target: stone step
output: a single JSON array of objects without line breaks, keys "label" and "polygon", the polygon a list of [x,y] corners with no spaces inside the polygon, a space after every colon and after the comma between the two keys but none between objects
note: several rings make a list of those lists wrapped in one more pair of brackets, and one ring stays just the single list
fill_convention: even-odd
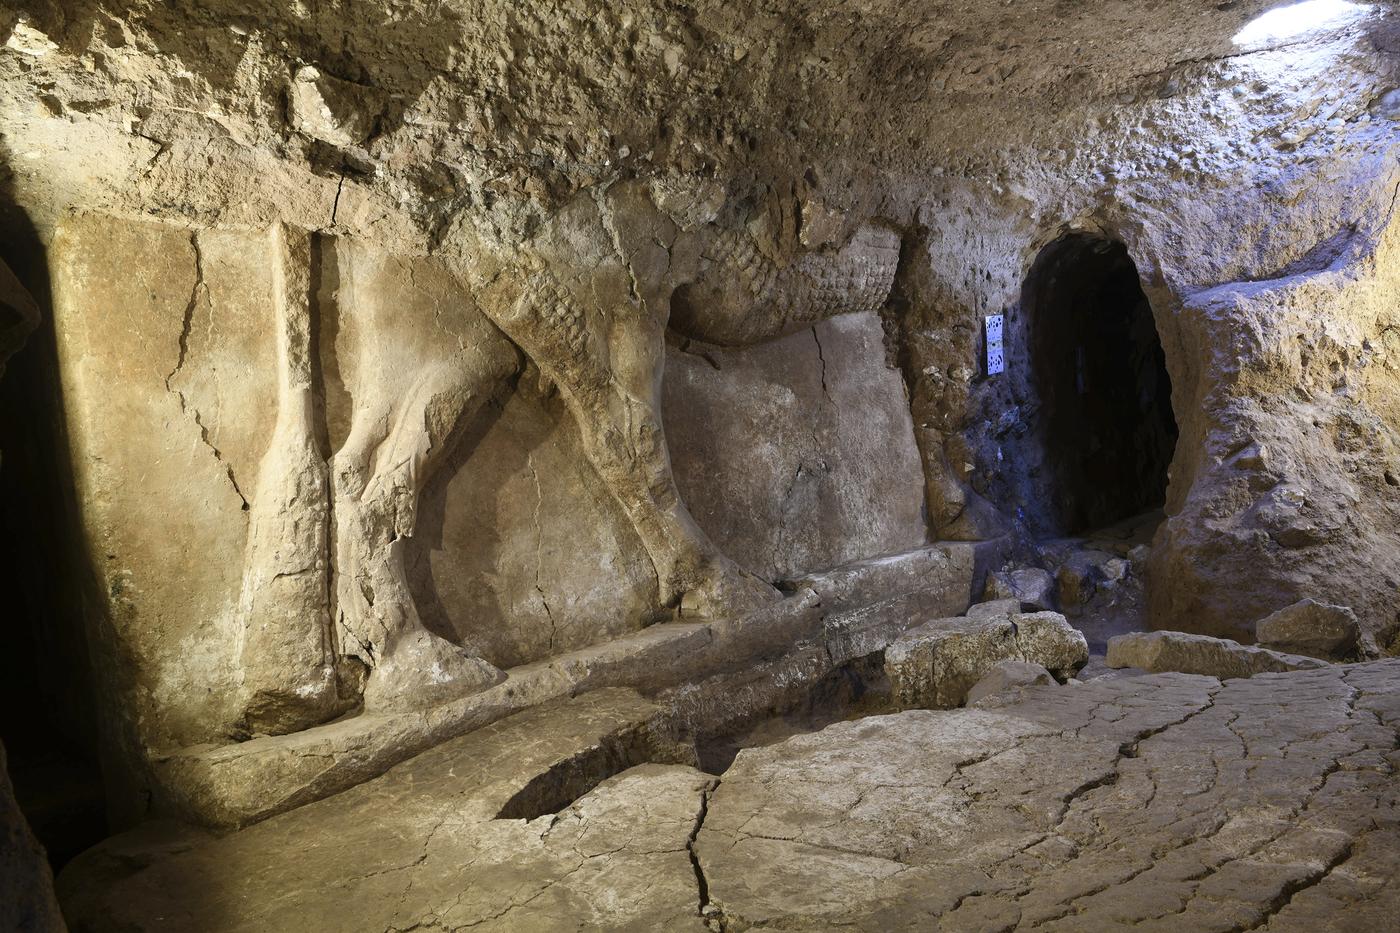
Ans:
[{"label": "stone step", "polygon": [[905,552],[857,561],[823,572],[808,574],[778,583],[784,592],[796,593],[809,589],[815,591],[828,611],[840,611],[868,605],[892,597],[916,591],[945,593],[954,612],[961,612],[972,598],[971,585],[974,571],[975,549],[967,545],[935,544]]}]

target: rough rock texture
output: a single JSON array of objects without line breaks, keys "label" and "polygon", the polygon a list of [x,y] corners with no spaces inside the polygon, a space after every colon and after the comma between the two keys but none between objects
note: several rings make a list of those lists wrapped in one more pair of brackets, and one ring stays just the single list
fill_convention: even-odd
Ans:
[{"label": "rough rock texture", "polygon": [[1080,613],[1092,599],[1102,584],[1120,577],[1126,566],[1126,562],[1110,553],[1092,548],[1077,548],[1069,552],[1057,568],[1055,577],[1058,600],[1067,612]]},{"label": "rough rock texture", "polygon": [[993,710],[915,711],[841,724],[770,747],[743,751],[712,794],[695,847],[712,911],[734,928],[767,923],[783,929],[938,930],[1229,930],[1310,931],[1385,928],[1396,907],[1400,805],[1395,779],[1400,661],[1230,681],[1177,674],[1102,679],[1076,687],[1031,687],[1017,701]]},{"label": "rough rock texture", "polygon": [[1002,694],[1019,691],[1022,687],[1055,684],[1054,678],[1046,668],[1038,664],[1017,660],[1005,660],[997,664],[970,689],[966,697],[966,706],[973,706],[985,699]]},{"label": "rough rock texture", "polygon": [[1056,594],[1056,580],[1048,571],[1038,568],[1021,568],[1016,570],[997,572],[989,575],[983,598],[988,601],[1012,598],[1019,600],[1024,611],[1054,611],[1057,607]]},{"label": "rough rock texture", "polygon": [[646,716],[645,705],[618,693],[591,706],[586,699],[442,746],[365,785],[214,841],[175,847],[152,863],[149,839],[132,837],[138,869],[120,881],[104,875],[101,895],[72,916],[77,930],[406,930],[738,929],[987,930],[1333,931],[1387,929],[1400,903],[1400,788],[1395,779],[1400,711],[1400,660],[1229,681],[1183,674],[1119,676],[1076,686],[1030,686],[994,710],[912,711],[845,722],[761,748],[745,749],[719,779],[690,769],[611,758],[600,768],[549,767],[559,761],[598,760],[595,743]]},{"label": "rough rock texture", "polygon": [[699,524],[727,554],[764,579],[775,580],[920,546],[926,539],[922,472],[900,373],[887,367],[880,321],[873,313],[840,318],[749,350],[731,351],[692,344],[668,354],[663,409],[677,485]]},{"label": "rough rock texture", "polygon": [[15,800],[9,776],[4,746],[0,743],[0,928],[18,933],[58,933],[66,929],[54,893],[54,883],[47,856],[43,848],[34,837],[28,823]]},{"label": "rough rock texture", "polygon": [[1249,677],[1263,673],[1324,668],[1326,663],[1314,658],[1282,653],[1255,646],[1247,646],[1231,640],[1180,632],[1159,631],[1148,633],[1133,633],[1114,637],[1108,641],[1107,665],[1114,668],[1134,668],[1154,672],[1177,672],[1208,675],[1222,679]]},{"label": "rough rock texture", "polygon": [[1297,654],[1332,661],[1356,660],[1360,648],[1360,628],[1355,615],[1348,607],[1331,605],[1311,599],[1306,599],[1275,612],[1255,623],[1255,637],[1260,647],[1284,653]]},{"label": "rough rock texture", "polygon": [[1063,616],[1053,612],[1019,613],[1014,605],[1006,614],[970,614],[967,618],[937,619],[915,628],[896,640],[885,653],[885,671],[891,682],[895,706],[905,709],[944,709],[962,705],[971,688],[1002,661],[1010,659],[1036,663],[1067,679],[1088,661],[1088,647],[1084,637],[1067,623]]},{"label": "rough rock texture", "polygon": [[1014,615],[1023,611],[1019,599],[1010,598],[980,602],[969,607],[966,613],[968,619],[984,619]]},{"label": "rough rock texture", "polygon": [[[1391,3],[1368,4],[1298,38],[1235,41],[1266,4],[1087,0],[1035,12],[994,4],[933,5],[889,0],[742,2],[318,3],[25,0],[0,16],[0,242],[23,232],[48,255],[52,285],[62,398],[42,398],[36,416],[63,420],[83,512],[85,557],[67,578],[83,581],[102,690],[117,712],[107,736],[114,772],[140,784],[169,748],[310,731],[350,709],[371,717],[421,716],[500,688],[506,665],[629,635],[654,618],[721,620],[761,611],[778,595],[694,520],[672,467],[663,409],[667,363],[690,346],[754,347],[861,318],[860,365],[826,370],[829,391],[847,374],[899,443],[855,477],[892,507],[889,519],[842,513],[872,549],[836,547],[819,521],[746,536],[775,547],[746,561],[801,574],[901,545],[1034,531],[1053,490],[1056,437],[1031,365],[1035,258],[1073,234],[1107,244],[1132,259],[1160,342],[1180,431],[1148,576],[1153,625],[1231,635],[1306,595],[1354,608],[1364,634],[1390,649],[1400,580],[1400,364],[1395,293],[1400,286],[1397,23]],[[553,577],[538,521],[494,585],[435,605],[425,592],[420,530],[425,491],[477,420],[524,380],[571,420],[579,446],[553,500],[590,525],[577,577]],[[799,450],[767,460],[792,467],[790,512],[825,494],[818,445],[799,430]],[[876,314],[887,360],[902,375],[923,476],[914,478],[890,371],[870,364]],[[984,316],[1004,313],[1006,374],[982,376]],[[605,563],[597,538],[617,542],[612,607],[580,580]],[[826,351],[812,340],[800,382],[809,400]],[[522,606],[515,628],[481,609]],[[921,484],[931,535],[911,521]],[[481,532],[483,546],[516,529],[507,521]],[[863,413],[839,411],[843,434]]]}]

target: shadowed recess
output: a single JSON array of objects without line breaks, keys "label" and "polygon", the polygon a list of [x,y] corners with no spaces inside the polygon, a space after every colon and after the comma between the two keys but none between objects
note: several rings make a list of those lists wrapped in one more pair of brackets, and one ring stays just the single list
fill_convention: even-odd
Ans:
[{"label": "shadowed recess", "polygon": [[1043,402],[1043,441],[1056,495],[1053,512],[1060,533],[1072,533],[1104,526],[1163,505],[1170,464],[1179,432],[1171,405],[1171,384],[1150,306],[1140,286],[1137,269],[1123,244],[1090,235],[1072,234],[1055,241],[1039,254],[1024,285],[1023,300],[1029,322],[1032,378]]}]

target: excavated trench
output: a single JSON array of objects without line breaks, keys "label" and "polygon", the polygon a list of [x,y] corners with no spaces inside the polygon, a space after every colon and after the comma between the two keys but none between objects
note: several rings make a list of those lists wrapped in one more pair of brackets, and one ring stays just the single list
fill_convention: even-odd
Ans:
[{"label": "excavated trench", "polygon": [[706,774],[723,775],[742,749],[770,746],[796,735],[817,732],[832,724],[892,712],[890,683],[884,672],[882,651],[844,663],[807,685],[790,689],[774,702],[708,728],[691,729],[675,721],[662,728],[677,733],[678,743],[658,743],[644,730],[628,731],[582,748],[530,778],[501,807],[495,818],[529,820],[562,812],[605,781],[641,764],[693,763]]}]

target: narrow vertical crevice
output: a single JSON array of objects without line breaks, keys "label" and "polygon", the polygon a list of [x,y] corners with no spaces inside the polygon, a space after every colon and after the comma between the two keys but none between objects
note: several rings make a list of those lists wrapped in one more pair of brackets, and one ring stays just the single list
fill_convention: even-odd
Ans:
[{"label": "narrow vertical crevice", "polygon": [[829,389],[827,378],[827,365],[823,349],[818,332],[820,325],[815,325],[811,331],[816,347],[820,369],[820,379],[823,396],[828,404],[832,402],[832,398]]},{"label": "narrow vertical crevice", "polygon": [[696,880],[698,896],[697,914],[703,918],[718,920],[720,929],[723,929],[723,920],[717,917],[711,901],[709,884],[695,846],[699,834],[707,817],[710,798],[720,782],[717,778],[714,783],[701,794],[700,809],[694,826],[687,840],[687,851]]},{"label": "narrow vertical crevice", "polygon": [[338,208],[345,180],[345,175],[343,171],[340,174],[333,202],[329,225],[333,227],[337,222]]},{"label": "narrow vertical crevice", "polygon": [[941,527],[957,518],[957,509],[951,509],[938,499],[939,479],[948,473],[943,450],[943,436],[924,420],[924,393],[920,391],[924,378],[914,351],[915,336],[926,314],[925,306],[930,300],[929,232],[921,226],[904,232],[901,237],[899,258],[890,295],[880,312],[883,327],[887,366],[900,373],[914,428],[914,436],[925,480],[924,501],[924,517],[928,536],[935,537]]}]

